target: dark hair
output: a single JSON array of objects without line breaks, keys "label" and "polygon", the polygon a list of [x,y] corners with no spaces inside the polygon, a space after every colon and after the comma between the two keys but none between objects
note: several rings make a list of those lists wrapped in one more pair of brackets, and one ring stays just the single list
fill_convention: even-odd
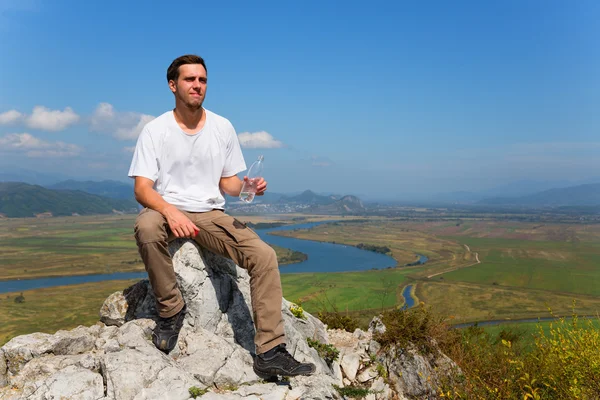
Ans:
[{"label": "dark hair", "polygon": [[167,70],[167,80],[168,82],[172,80],[177,81],[179,74],[179,67],[183,65],[190,64],[199,64],[203,66],[206,71],[207,71],[206,65],[204,60],[202,57],[195,55],[184,55],[175,59],[170,65]]}]

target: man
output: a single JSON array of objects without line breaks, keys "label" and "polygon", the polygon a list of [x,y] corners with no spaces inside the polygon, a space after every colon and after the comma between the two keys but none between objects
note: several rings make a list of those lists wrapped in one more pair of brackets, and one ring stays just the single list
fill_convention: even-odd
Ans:
[{"label": "man", "polygon": [[[254,359],[254,371],[261,377],[279,376],[311,375],[316,367],[309,363],[299,363],[286,350],[281,306],[282,292],[276,256],[272,248],[262,241],[255,232],[224,212],[225,201],[223,193],[238,197],[243,183],[236,174],[247,169],[245,164],[235,130],[228,120],[203,108],[207,85],[207,69],[203,59],[195,55],[186,55],[173,60],[167,71],[168,85],[175,97],[175,108],[163,114],[146,125],[139,137],[128,176],[135,179],[134,196],[144,208],[137,218],[135,226],[136,241],[156,297],[160,317],[152,336],[153,343],[166,354],[174,348],[185,316],[186,305],[178,287],[167,243],[176,238],[192,238],[202,247],[231,259],[238,265],[248,270],[250,277],[252,309],[256,331],[255,342],[257,355]],[[264,195],[268,183],[261,178],[257,185],[257,195]]]}]

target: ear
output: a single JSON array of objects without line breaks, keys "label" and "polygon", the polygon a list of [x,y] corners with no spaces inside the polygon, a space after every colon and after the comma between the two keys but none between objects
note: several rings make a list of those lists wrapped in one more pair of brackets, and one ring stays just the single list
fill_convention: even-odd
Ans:
[{"label": "ear", "polygon": [[174,93],[176,92],[177,86],[175,81],[174,80],[170,80],[168,83],[170,90]]}]

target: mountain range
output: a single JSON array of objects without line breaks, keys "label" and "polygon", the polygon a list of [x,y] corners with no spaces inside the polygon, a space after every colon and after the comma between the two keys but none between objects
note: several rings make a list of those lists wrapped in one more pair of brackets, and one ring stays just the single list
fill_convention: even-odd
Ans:
[{"label": "mountain range", "polygon": [[103,214],[118,212],[137,212],[137,203],[133,200],[104,197],[78,190],[55,190],[20,182],[0,182],[0,215],[7,217],[30,217],[42,215],[53,216],[66,216],[76,214],[82,215]]},{"label": "mountain range", "polygon": [[[316,214],[325,214],[334,215],[360,213],[366,211],[366,207],[358,197],[350,195],[343,196],[330,194],[328,195],[318,194],[310,190],[305,190],[304,192],[294,195],[289,195],[268,192],[264,195],[255,197],[254,203],[259,204],[269,204],[276,207],[286,205],[291,207],[298,206],[308,206],[302,211]],[[229,207],[235,208],[246,205],[244,203],[240,204],[237,198],[226,196]]]},{"label": "mountain range", "polygon": [[133,187],[133,181],[128,183],[113,180],[95,181],[85,181],[67,180],[50,185],[45,186],[46,188],[56,190],[77,190],[96,195],[117,199],[123,199],[134,200]]},{"label": "mountain range", "polygon": [[511,205],[518,206],[541,207],[578,206],[600,206],[600,184],[586,184],[563,188],[557,188],[546,190],[525,196],[513,197],[495,197],[481,200],[476,204],[487,205]]},{"label": "mountain range", "polygon": [[[133,197],[133,183],[107,180],[101,181],[85,181],[67,180],[51,184],[46,187],[20,182],[0,182],[0,214],[9,217],[29,217],[44,213],[53,215],[92,214],[100,214],[118,212],[136,212],[139,206]],[[578,206],[600,206],[600,182],[545,190],[522,196],[497,196],[481,197],[469,192],[456,192],[449,198],[439,196],[429,201],[439,204],[462,203],[485,206],[551,207]],[[294,195],[268,192],[263,196],[257,197],[252,205],[269,204],[276,208],[293,207],[297,210],[318,214],[347,214],[366,212],[366,207],[359,198],[351,195],[344,196],[329,194],[320,194],[307,190]],[[228,208],[249,207],[235,198],[227,196]]]}]

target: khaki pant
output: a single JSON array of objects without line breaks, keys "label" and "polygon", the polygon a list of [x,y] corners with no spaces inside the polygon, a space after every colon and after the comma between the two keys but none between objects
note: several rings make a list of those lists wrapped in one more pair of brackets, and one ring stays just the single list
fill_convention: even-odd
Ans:
[{"label": "khaki pant", "polygon": [[[257,354],[262,353],[285,341],[281,309],[282,301],[282,291],[277,260],[274,250],[260,239],[256,233],[239,221],[220,210],[213,210],[208,212],[198,213],[183,212],[201,230],[194,239],[199,245],[217,254],[230,258],[238,265],[248,271],[250,278],[251,301],[256,331],[255,342]],[[137,217],[135,227],[135,235],[137,244],[157,300],[157,307],[161,317],[171,317],[183,309],[184,301],[178,287],[172,261],[168,249],[168,243],[175,239],[164,216],[155,210],[144,208]]]}]

